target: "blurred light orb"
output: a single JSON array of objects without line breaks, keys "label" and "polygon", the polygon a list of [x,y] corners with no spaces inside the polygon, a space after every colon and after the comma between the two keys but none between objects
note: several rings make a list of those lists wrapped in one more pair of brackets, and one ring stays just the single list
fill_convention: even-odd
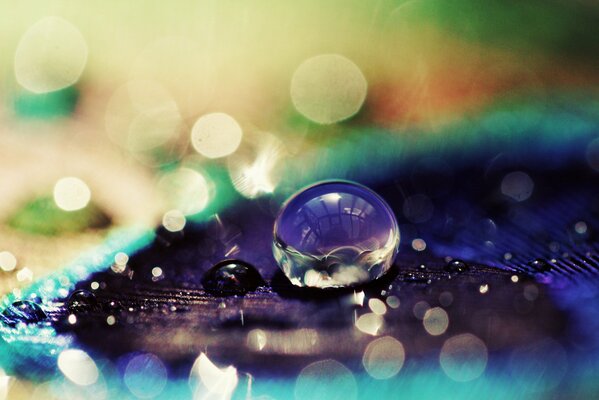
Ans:
[{"label": "blurred light orb", "polygon": [[367,82],[361,70],[350,60],[338,54],[326,54],[309,58],[299,65],[292,77],[290,93],[293,104],[299,113],[310,120],[320,124],[330,124],[350,118],[358,112],[363,105],[367,92]]},{"label": "blurred light orb", "polygon": [[195,214],[203,210],[208,204],[210,197],[210,189],[207,181],[201,173],[193,169],[185,167],[169,172],[162,176],[158,183],[158,187],[160,191],[164,196],[168,206],[180,211],[185,216]]},{"label": "blurred light orb", "polygon": [[501,192],[505,195],[519,202],[526,200],[532,195],[534,187],[534,182],[528,174],[520,171],[516,171],[508,174],[504,177],[501,183]]},{"label": "blurred light orb", "polygon": [[30,268],[26,267],[24,267],[17,271],[16,276],[16,277],[19,282],[28,281],[32,281],[33,279],[33,272]]},{"label": "blurred light orb", "polygon": [[262,351],[267,343],[267,336],[266,332],[260,329],[253,329],[248,333],[247,338],[247,346],[251,349],[258,351]]},{"label": "blurred light orb", "polygon": [[127,264],[129,260],[129,256],[125,253],[123,252],[119,252],[115,254],[114,260],[116,264],[121,265],[123,266]]},{"label": "blurred light orb", "polygon": [[79,178],[73,177],[66,177],[58,180],[54,187],[53,195],[56,205],[60,208],[66,211],[75,211],[86,207],[91,199],[91,192],[87,184]]},{"label": "blurred light orb", "polygon": [[193,399],[215,399],[226,400],[231,399],[239,382],[238,372],[235,367],[231,366],[220,368],[213,363],[204,353],[201,353],[194,363],[191,369],[189,379],[189,384],[193,392]]},{"label": "blurred light orb", "polygon": [[442,369],[449,378],[458,382],[465,382],[473,380],[482,375],[486,368],[488,357],[488,351],[484,342],[480,339],[472,334],[467,333],[454,336],[446,340],[441,350],[439,361]]},{"label": "blurred light orb", "polygon": [[418,301],[413,307],[412,311],[414,316],[418,319],[422,321],[425,316],[427,311],[431,308],[429,303],[425,301]]},{"label": "blurred light orb", "polygon": [[373,313],[368,313],[363,315],[362,315],[357,319],[355,323],[355,327],[360,331],[369,335],[374,336],[379,335],[384,323],[383,316]]},{"label": "blurred light orb", "polygon": [[52,16],[43,18],[31,26],[25,33],[18,44],[15,55],[14,64],[15,73],[17,82],[26,89],[35,93],[43,93],[56,91],[76,83],[79,79],[85,67],[88,56],[88,48],[84,38],[79,30],[70,23],[62,18]]},{"label": "blurred light orb", "polygon": [[161,277],[163,274],[163,272],[161,268],[159,267],[153,267],[151,271],[152,276],[155,278]]},{"label": "blurred light orb", "polygon": [[453,303],[454,299],[454,297],[452,293],[447,291],[443,291],[439,296],[439,303],[444,307],[448,307]]},{"label": "blurred light orb", "polygon": [[579,221],[575,223],[574,227],[574,231],[578,234],[583,235],[587,233],[588,227],[585,221]]},{"label": "blurred light orb", "polygon": [[162,220],[162,224],[167,231],[173,232],[177,232],[182,231],[186,224],[186,217],[181,211],[177,210],[168,210],[164,215]]},{"label": "blurred light orb", "polygon": [[213,113],[204,115],[197,120],[192,128],[191,137],[191,144],[197,152],[208,158],[219,158],[227,156],[235,152],[241,143],[243,132],[241,127],[235,119],[229,115],[224,113]]},{"label": "blurred light orb", "polygon": [[0,400],[4,400],[7,399],[9,391],[11,387],[13,382],[12,383],[13,378],[11,376],[7,375],[3,369],[0,369]]},{"label": "blurred light orb", "polygon": [[405,361],[405,351],[402,343],[390,336],[386,336],[374,340],[368,344],[362,358],[362,363],[366,371],[372,378],[380,380],[392,378],[401,370]]},{"label": "blurred light orb", "polygon": [[7,251],[3,251],[1,252],[0,253],[0,269],[6,272],[13,271],[16,267],[17,263],[17,259],[16,258],[11,252]]},{"label": "blurred light orb", "polygon": [[324,288],[329,287],[346,287],[374,280],[382,276],[390,269],[397,252],[400,238],[399,228],[393,212],[384,200],[368,188],[354,183],[341,181],[328,181],[313,185],[296,193],[284,204],[275,222],[274,230],[273,253],[280,267],[294,285]]},{"label": "blurred light orb", "polygon": [[426,248],[426,243],[423,239],[419,238],[415,238],[417,239],[413,239],[412,243],[412,248],[417,251],[424,251]]},{"label": "blurred light orb", "polygon": [[255,198],[261,195],[273,192],[281,179],[282,169],[278,168],[282,159],[286,154],[286,149],[282,142],[273,135],[265,132],[261,132],[257,143],[251,143],[250,146],[244,144],[244,148],[236,152],[235,157],[228,158],[228,165],[229,175],[236,190],[242,195],[247,198]]},{"label": "blurred light orb", "polygon": [[92,358],[84,351],[77,349],[68,349],[61,352],[57,360],[58,367],[65,377],[77,385],[86,386],[94,384],[98,380],[99,374],[98,368]]},{"label": "blurred light orb", "polygon": [[392,295],[387,298],[386,301],[387,304],[390,308],[395,309],[399,308],[400,304],[400,299],[396,296]]},{"label": "blurred light orb", "polygon": [[300,373],[296,381],[294,393],[296,400],[319,400],[323,399],[332,400],[336,399],[341,400],[353,400],[357,398],[358,390],[357,384],[353,373],[346,367],[337,361],[330,359],[310,363]]},{"label": "blurred light orb", "polygon": [[447,330],[449,323],[449,319],[448,315],[446,311],[439,307],[434,307],[426,311],[423,320],[423,325],[428,334],[432,336],[438,336],[443,334]]},{"label": "blurred light orb", "polygon": [[377,298],[372,298],[368,300],[368,305],[371,310],[374,314],[380,315],[384,315],[386,313],[387,309],[385,303],[381,300]]},{"label": "blurred light orb", "polygon": [[128,362],[124,373],[123,380],[129,391],[137,397],[142,399],[156,397],[162,392],[167,382],[167,372],[166,368],[160,359],[156,356],[150,353],[142,353],[131,358]]},{"label": "blurred light orb", "polygon": [[182,118],[177,104],[167,90],[160,84],[154,81],[138,80],[132,80],[123,85],[116,90],[108,102],[105,117],[105,125],[108,136],[116,144],[132,152],[144,152],[160,146],[176,138],[181,130]]}]

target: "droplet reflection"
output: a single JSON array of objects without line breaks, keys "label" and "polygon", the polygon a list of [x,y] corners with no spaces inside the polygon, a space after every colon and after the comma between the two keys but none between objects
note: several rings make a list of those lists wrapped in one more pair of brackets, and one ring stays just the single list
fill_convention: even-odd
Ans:
[{"label": "droplet reflection", "polygon": [[399,231],[395,217],[387,204],[377,195],[365,187],[349,182],[324,182],[310,187],[295,194],[283,207],[275,223],[273,249],[274,256],[283,271],[294,285],[325,288],[350,286],[370,281],[380,277],[391,268],[391,264],[396,254],[399,242]]}]

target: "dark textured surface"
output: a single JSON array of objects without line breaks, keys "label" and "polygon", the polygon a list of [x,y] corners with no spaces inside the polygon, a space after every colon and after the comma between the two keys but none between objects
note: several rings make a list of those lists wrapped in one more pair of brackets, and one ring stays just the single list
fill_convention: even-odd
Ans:
[{"label": "dark textured surface", "polygon": [[[190,225],[178,235],[160,229],[155,243],[130,257],[130,273],[116,274],[109,269],[77,284],[78,288],[89,288],[92,281],[101,285],[95,292],[103,311],[81,314],[75,326],[59,322],[60,330],[74,331],[79,342],[112,358],[133,351],[151,351],[172,364],[188,366],[201,351],[217,361],[231,363],[247,371],[272,373],[295,372],[309,361],[330,357],[353,365],[358,363],[371,337],[354,328],[355,320],[369,311],[367,305],[355,304],[355,292],[365,291],[366,299],[397,296],[401,305],[396,309],[388,308],[381,331],[399,339],[412,357],[437,352],[447,336],[469,331],[482,339],[490,351],[501,351],[552,337],[569,343],[582,320],[556,298],[584,287],[594,293],[599,263],[597,239],[599,201],[597,175],[576,159],[558,170],[530,163],[524,168],[521,162],[498,162],[497,157],[483,163],[480,159],[458,165],[449,158],[440,165],[454,165],[452,169],[417,169],[417,177],[398,171],[397,177],[371,187],[390,203],[398,218],[402,237],[399,253],[392,271],[377,282],[343,291],[293,288],[276,266],[270,251],[274,214],[271,199],[243,201],[206,223]],[[268,283],[245,297],[215,297],[203,291],[200,284],[203,273],[216,263],[231,256],[254,264]],[[439,306],[441,292],[452,293],[451,305],[443,304],[451,321],[445,336],[427,336],[413,310],[415,304],[424,300],[432,307]],[[499,188],[504,174],[516,170],[524,170],[535,181],[532,198],[519,203],[502,194]],[[427,195],[435,208],[430,220],[412,224],[401,215],[405,198],[416,193]],[[268,344],[260,350],[251,346],[252,329],[260,329],[270,336]],[[463,273],[446,271],[447,257],[463,259],[470,268]],[[412,240],[418,238],[427,242],[425,251],[413,250]],[[582,234],[575,231],[574,224],[584,220],[588,230]],[[151,269],[159,265],[164,276],[153,278]],[[540,259],[550,267],[544,271],[531,261]],[[113,327],[106,324],[106,316],[115,315],[117,322]]]}]

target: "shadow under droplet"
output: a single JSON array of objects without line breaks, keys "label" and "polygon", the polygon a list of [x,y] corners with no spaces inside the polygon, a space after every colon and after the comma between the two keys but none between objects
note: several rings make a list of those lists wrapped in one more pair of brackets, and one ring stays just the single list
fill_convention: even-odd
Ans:
[{"label": "shadow under droplet", "polygon": [[339,288],[323,288],[301,287],[293,285],[281,270],[276,271],[271,281],[272,290],[282,297],[308,301],[327,301],[348,294],[358,291],[373,292],[379,292],[387,287],[394,281],[398,274],[398,267],[394,264],[385,275],[373,281],[358,285]]}]

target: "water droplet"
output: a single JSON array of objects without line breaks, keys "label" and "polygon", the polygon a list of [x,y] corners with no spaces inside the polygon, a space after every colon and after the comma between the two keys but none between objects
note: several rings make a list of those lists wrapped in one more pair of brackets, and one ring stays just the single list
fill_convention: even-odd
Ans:
[{"label": "water droplet", "polygon": [[469,270],[470,269],[468,265],[463,261],[457,259],[451,261],[447,263],[444,269],[448,272],[453,273],[461,273]]},{"label": "water droplet", "polygon": [[428,275],[423,273],[417,272],[410,272],[404,277],[404,281],[406,282],[417,283],[431,283],[431,280]]},{"label": "water droplet", "polygon": [[202,282],[204,289],[215,294],[222,295],[242,295],[249,291],[255,290],[259,286],[263,285],[264,281],[258,271],[250,264],[240,260],[226,260],[217,264],[207,271],[202,278]]},{"label": "water droplet", "polygon": [[552,269],[551,265],[546,262],[545,260],[541,259],[536,259],[534,260],[529,262],[528,265],[533,269],[538,272],[547,272],[551,270]]},{"label": "water droplet", "polygon": [[13,326],[20,322],[26,323],[27,324],[40,322],[46,318],[46,314],[39,305],[31,301],[25,300],[20,300],[14,302],[2,312],[3,322],[9,326]]},{"label": "water droplet", "polygon": [[273,252],[278,264],[293,284],[298,286],[327,287],[345,287],[367,282],[378,278],[390,269],[399,244],[400,236],[396,219],[388,205],[375,193],[366,187],[348,182],[324,182],[312,186],[294,195],[283,207],[275,223]]},{"label": "water droplet", "polygon": [[67,307],[70,312],[74,314],[78,314],[93,311],[98,309],[98,303],[95,295],[89,291],[81,289],[73,292],[69,297],[67,303]]}]

